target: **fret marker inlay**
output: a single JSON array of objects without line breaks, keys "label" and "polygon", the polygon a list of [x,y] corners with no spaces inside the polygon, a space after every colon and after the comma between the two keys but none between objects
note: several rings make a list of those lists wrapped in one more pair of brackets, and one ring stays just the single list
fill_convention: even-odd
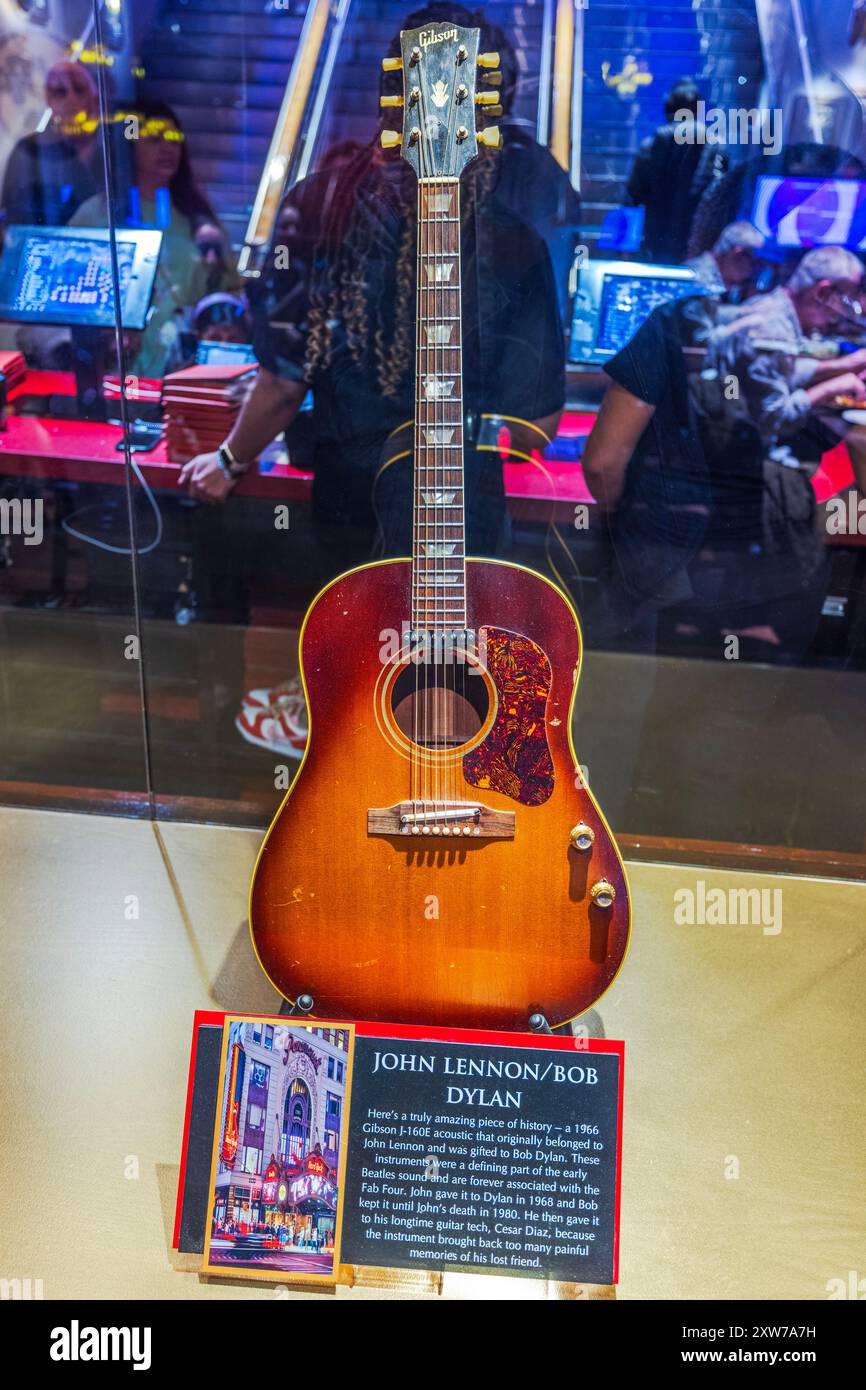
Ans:
[{"label": "fret marker inlay", "polygon": [[424,377],[423,386],[424,394],[427,400],[441,400],[451,396],[454,385],[454,380],[444,380],[436,376],[429,375]]},{"label": "fret marker inlay", "polygon": [[430,281],[437,283],[450,282],[453,266],[453,262],[437,261],[431,263],[428,261],[426,265],[427,276]]},{"label": "fret marker inlay", "polygon": [[432,558],[437,557],[444,557],[452,555],[456,548],[456,542],[425,541],[421,543],[424,551],[427,556]]},{"label": "fret marker inlay", "polygon": [[437,490],[435,491],[426,491],[422,492],[422,497],[426,506],[438,507],[439,506],[452,506],[456,493],[453,491],[445,491]]},{"label": "fret marker inlay", "polygon": [[452,326],[449,322],[445,324],[424,325],[428,345],[447,345],[451,343],[452,333]]},{"label": "fret marker inlay", "polygon": [[450,445],[455,432],[454,427],[429,426],[425,427],[423,431],[428,445],[439,446]]}]

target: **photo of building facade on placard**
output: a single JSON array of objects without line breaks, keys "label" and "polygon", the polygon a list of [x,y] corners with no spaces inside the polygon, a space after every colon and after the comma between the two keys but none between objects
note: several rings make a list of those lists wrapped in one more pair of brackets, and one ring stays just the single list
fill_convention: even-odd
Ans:
[{"label": "photo of building facade on placard", "polygon": [[332,1278],[337,1264],[339,1235],[340,1163],[351,1054],[351,1029],[326,1026],[306,1027],[250,1018],[226,1020],[221,1098],[215,1136],[209,1236],[204,1261],[206,1269],[223,1273]]}]

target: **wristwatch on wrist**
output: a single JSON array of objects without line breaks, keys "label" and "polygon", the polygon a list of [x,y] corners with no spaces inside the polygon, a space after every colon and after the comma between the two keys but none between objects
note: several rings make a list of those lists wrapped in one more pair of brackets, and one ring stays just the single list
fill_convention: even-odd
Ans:
[{"label": "wristwatch on wrist", "polygon": [[222,472],[228,480],[234,481],[247,472],[247,467],[239,462],[232,452],[228,443],[224,441],[218,448],[217,453],[218,462]]}]

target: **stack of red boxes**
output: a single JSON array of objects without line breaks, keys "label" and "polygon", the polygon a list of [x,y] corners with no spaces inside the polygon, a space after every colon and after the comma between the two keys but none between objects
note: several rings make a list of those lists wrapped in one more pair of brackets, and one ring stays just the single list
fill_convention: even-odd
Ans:
[{"label": "stack of red boxes", "polygon": [[173,373],[165,379],[162,399],[166,425],[165,433],[169,460],[182,464],[198,454],[215,450],[229,434],[255,377],[257,367],[247,364],[196,366]]}]

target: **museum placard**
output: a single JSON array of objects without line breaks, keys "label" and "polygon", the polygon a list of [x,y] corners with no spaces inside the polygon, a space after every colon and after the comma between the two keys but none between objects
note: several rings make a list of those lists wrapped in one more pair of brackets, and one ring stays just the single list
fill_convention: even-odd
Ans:
[{"label": "museum placard", "polygon": [[363,1023],[356,1034],[341,1260],[351,1264],[436,1270],[455,1269],[585,1283],[612,1283],[616,1281],[623,1044],[580,1039],[418,1029],[376,1028]]}]

